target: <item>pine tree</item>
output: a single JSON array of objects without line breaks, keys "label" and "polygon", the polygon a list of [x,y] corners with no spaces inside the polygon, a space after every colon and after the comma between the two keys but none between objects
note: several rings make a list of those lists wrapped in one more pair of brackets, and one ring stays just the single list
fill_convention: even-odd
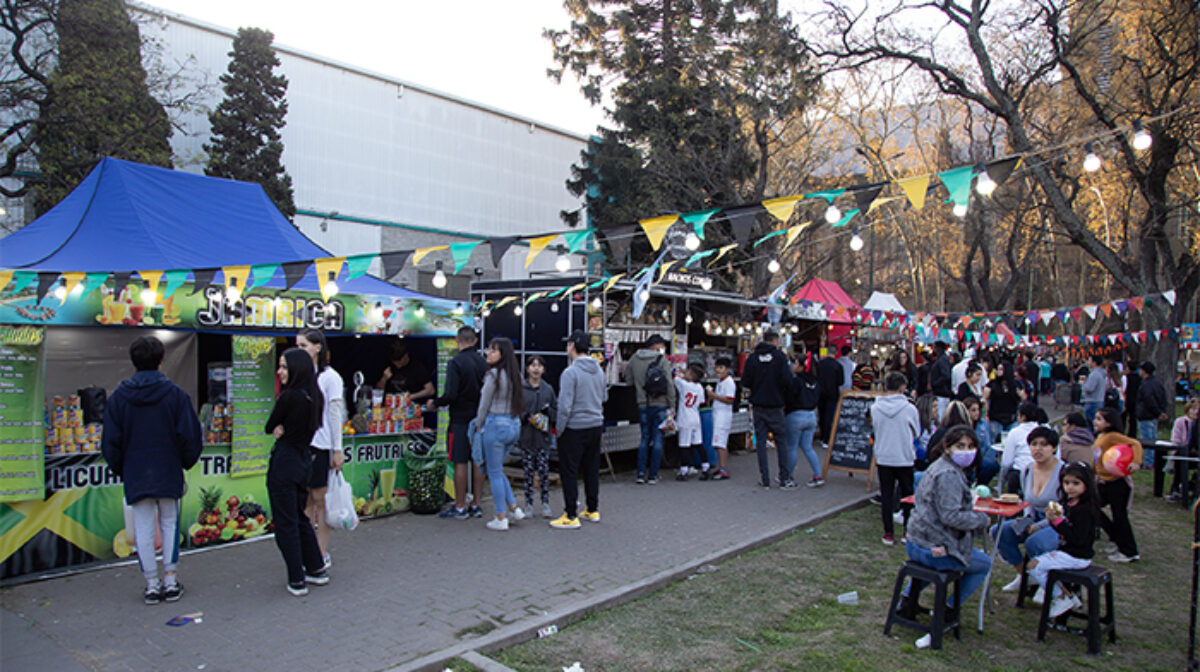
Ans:
[{"label": "pine tree", "polygon": [[164,107],[150,95],[141,58],[139,31],[128,15],[123,0],[74,0],[60,3],[54,24],[58,40],[57,64],[47,81],[47,93],[39,108],[39,116],[35,126],[38,161],[44,180],[37,188],[36,209],[43,213],[70,192],[104,156],[108,156],[171,168],[171,125]]},{"label": "pine tree", "polygon": [[293,198],[292,180],[282,165],[283,144],[279,132],[286,123],[287,103],[285,97],[288,83],[287,78],[272,71],[281,64],[272,48],[273,33],[255,28],[240,28],[234,40],[228,72],[220,77],[226,97],[209,116],[212,129],[211,143],[203,147],[210,157],[205,172],[209,175],[259,183],[283,215],[291,220],[296,210]]}]

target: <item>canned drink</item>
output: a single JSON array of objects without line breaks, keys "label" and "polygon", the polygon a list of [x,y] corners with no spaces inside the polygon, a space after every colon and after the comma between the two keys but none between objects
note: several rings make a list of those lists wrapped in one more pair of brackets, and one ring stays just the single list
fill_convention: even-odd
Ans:
[{"label": "canned drink", "polygon": [[81,406],[80,398],[78,394],[73,394],[67,396],[67,404],[69,408],[76,409],[80,408]]},{"label": "canned drink", "polygon": [[383,408],[376,407],[372,409],[371,415],[371,419],[377,422],[383,420]]},{"label": "canned drink", "polygon": [[100,440],[102,431],[102,425],[99,423],[90,423],[86,426],[87,436],[89,440]]},{"label": "canned drink", "polygon": [[76,424],[81,425],[84,423],[84,415],[82,409],[76,408],[70,412],[71,414],[71,418]]},{"label": "canned drink", "polygon": [[205,437],[205,444],[214,444],[219,442],[219,432],[210,430],[206,432]]},{"label": "canned drink", "polygon": [[87,431],[85,427],[81,426],[77,426],[73,428],[73,438],[77,443],[81,443],[87,441]]},{"label": "canned drink", "polygon": [[537,632],[539,638],[545,638],[553,635],[558,632],[557,626],[553,624],[539,629]]},{"label": "canned drink", "polygon": [[225,443],[227,444],[232,443],[232,431],[226,430],[219,433],[220,443]]},{"label": "canned drink", "polygon": [[53,396],[53,406],[56,410],[65,410],[66,406],[66,399],[61,396]]},{"label": "canned drink", "polygon": [[73,454],[77,452],[77,444],[73,443],[68,442],[68,443],[63,444],[63,450],[64,454]]},{"label": "canned drink", "polygon": [[368,422],[368,434],[376,434],[380,433],[380,426],[381,420],[373,419]]}]

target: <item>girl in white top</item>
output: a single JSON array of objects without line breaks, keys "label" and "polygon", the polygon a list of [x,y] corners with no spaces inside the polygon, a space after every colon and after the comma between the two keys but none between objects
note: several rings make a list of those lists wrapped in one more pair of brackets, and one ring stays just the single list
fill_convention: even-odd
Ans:
[{"label": "girl in white top", "polygon": [[314,435],[311,444],[314,456],[306,514],[315,527],[318,544],[327,569],[331,564],[328,548],[331,529],[325,519],[325,498],[330,470],[340,471],[344,461],[342,446],[342,428],[344,405],[344,383],[340,375],[330,366],[327,342],[322,332],[314,329],[304,329],[297,335],[296,345],[311,356],[318,372],[317,384],[325,400],[321,425]]},{"label": "girl in white top", "polygon": [[[696,459],[696,454],[703,444],[699,408],[706,395],[705,391],[699,382],[703,375],[703,369],[696,364],[688,367],[683,378],[676,377],[674,381],[678,394],[678,410],[676,416],[680,454],[680,470],[676,480],[686,480],[690,474],[696,473],[693,465]],[[701,470],[706,474],[710,466],[706,460],[701,466]]]}]

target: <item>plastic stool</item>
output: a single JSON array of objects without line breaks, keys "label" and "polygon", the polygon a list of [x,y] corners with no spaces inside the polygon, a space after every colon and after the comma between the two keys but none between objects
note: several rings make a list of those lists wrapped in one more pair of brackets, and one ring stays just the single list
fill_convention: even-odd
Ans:
[{"label": "plastic stool", "polygon": [[[941,649],[942,639],[945,632],[952,629],[956,639],[961,639],[960,626],[961,609],[955,611],[954,618],[947,620],[946,607],[948,587],[953,582],[955,604],[961,604],[961,592],[962,572],[950,570],[937,570],[909,560],[900,568],[895,584],[883,633],[889,636],[892,624],[899,624],[912,629],[931,634],[931,648],[935,650]],[[928,626],[916,620],[916,613],[920,610],[917,600],[919,593],[917,587],[917,582],[934,584],[935,589],[935,602],[931,621]],[[897,611],[906,577],[911,579],[914,584],[910,590],[909,614],[902,614]]]},{"label": "plastic stool", "polygon": [[[1097,655],[1101,653],[1101,637],[1106,633],[1110,642],[1116,642],[1114,603],[1112,577],[1108,569],[1094,565],[1087,568],[1078,570],[1050,570],[1046,582],[1045,599],[1041,612],[1036,640],[1043,641],[1049,627],[1065,632],[1086,635],[1088,654]],[[1075,586],[1086,589],[1087,614],[1069,611],[1054,619],[1050,618],[1049,611],[1056,582],[1067,586]],[[1086,618],[1088,623],[1085,629],[1069,627],[1067,621],[1071,618]],[[1104,590],[1105,614],[1100,616],[1100,589],[1102,585]]]}]

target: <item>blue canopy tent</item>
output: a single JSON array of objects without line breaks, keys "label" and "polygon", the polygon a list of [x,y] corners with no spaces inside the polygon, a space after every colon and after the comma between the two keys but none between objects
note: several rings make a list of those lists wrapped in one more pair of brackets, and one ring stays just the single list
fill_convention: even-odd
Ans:
[{"label": "blue canopy tent", "polygon": [[[134,271],[142,269],[188,269],[287,262],[333,256],[294,227],[275,207],[260,185],[199,175],[105,157],[69,195],[37,220],[0,240],[0,268],[40,271]],[[338,280],[342,292],[434,301],[442,300],[392,285],[368,275],[349,280],[343,275]],[[294,289],[319,291],[315,267],[310,268]],[[286,283],[280,272],[266,286],[281,289]]]}]

